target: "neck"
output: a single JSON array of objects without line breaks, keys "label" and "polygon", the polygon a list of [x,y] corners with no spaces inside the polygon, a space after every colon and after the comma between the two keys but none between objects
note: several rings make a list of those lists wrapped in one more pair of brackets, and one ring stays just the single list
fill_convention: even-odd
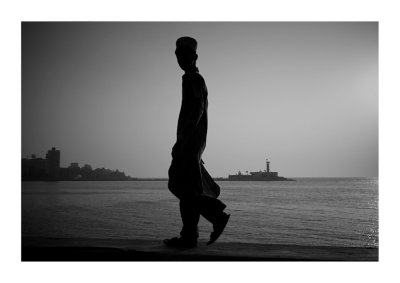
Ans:
[{"label": "neck", "polygon": [[194,65],[192,65],[190,66],[184,70],[186,72],[184,73],[189,73],[198,72],[198,68]]}]

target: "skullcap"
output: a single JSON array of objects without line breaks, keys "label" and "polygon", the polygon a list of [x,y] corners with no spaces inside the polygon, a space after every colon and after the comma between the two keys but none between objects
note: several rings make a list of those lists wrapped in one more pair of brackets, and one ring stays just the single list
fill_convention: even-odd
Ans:
[{"label": "skullcap", "polygon": [[176,48],[182,47],[184,48],[188,48],[194,52],[196,52],[197,48],[197,41],[193,38],[185,36],[186,37],[180,37],[176,42]]}]

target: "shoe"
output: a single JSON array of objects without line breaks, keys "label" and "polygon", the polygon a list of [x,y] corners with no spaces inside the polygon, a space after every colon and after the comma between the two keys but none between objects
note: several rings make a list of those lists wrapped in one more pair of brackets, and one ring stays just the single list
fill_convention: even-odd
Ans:
[{"label": "shoe", "polygon": [[186,239],[181,237],[173,237],[175,238],[167,239],[163,240],[163,243],[167,246],[177,248],[192,248],[197,247],[197,240]]},{"label": "shoe", "polygon": [[207,245],[209,245],[215,242],[220,236],[224,230],[229,220],[230,216],[229,214],[223,213],[223,216],[220,221],[219,221],[212,226],[214,226],[214,230],[211,234],[210,236],[210,240],[207,243]]}]

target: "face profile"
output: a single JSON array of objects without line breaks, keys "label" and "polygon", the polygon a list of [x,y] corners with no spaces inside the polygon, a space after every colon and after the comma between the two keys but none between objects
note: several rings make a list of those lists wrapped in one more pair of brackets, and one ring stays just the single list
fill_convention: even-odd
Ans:
[{"label": "face profile", "polygon": [[196,53],[197,51],[197,41],[193,38],[186,36],[179,38],[176,42],[176,47],[175,54],[177,58],[180,68],[186,72],[191,70],[196,65],[196,61],[198,57]]},{"label": "face profile", "polygon": [[175,54],[177,58],[178,64],[183,71],[187,70],[193,66],[195,66],[197,58],[198,58],[197,54],[195,54],[192,50],[182,47],[178,47],[175,52]]}]

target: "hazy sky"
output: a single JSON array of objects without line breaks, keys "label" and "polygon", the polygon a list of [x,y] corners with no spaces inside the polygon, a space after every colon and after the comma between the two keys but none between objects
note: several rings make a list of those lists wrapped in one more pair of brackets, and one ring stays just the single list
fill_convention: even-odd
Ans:
[{"label": "hazy sky", "polygon": [[34,153],[43,158],[47,150],[54,146],[61,150],[61,166],[66,167],[72,162],[121,170],[133,177],[166,177],[171,158],[170,153],[176,138],[176,129],[181,100],[181,77],[183,73],[178,67],[174,53],[176,39],[181,36],[192,36],[198,40],[198,67],[206,81],[209,93],[209,128],[207,145],[203,158],[210,173],[216,177],[243,171],[265,170],[265,158],[271,160],[271,170],[288,177],[349,176],[378,176],[378,22],[322,23],[280,23],[267,22],[247,23],[109,23],[50,23],[22,23],[22,156]]}]

